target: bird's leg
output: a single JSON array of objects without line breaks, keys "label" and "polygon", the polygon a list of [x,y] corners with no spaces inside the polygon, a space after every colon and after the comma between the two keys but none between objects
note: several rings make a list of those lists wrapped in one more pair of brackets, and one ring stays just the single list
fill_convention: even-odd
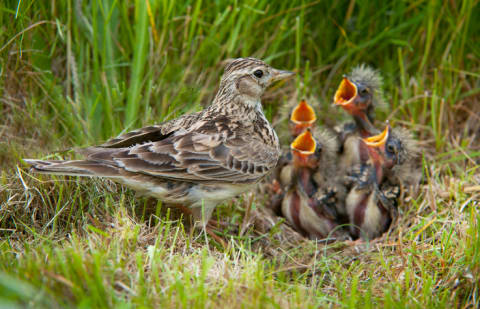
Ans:
[{"label": "bird's leg", "polygon": [[243,236],[245,232],[249,225],[250,221],[250,215],[253,202],[254,198],[254,194],[250,194],[246,207],[246,211],[241,226],[239,235],[242,236]]},{"label": "bird's leg", "polygon": [[186,215],[191,216],[193,215],[193,213],[191,209],[187,207],[180,204],[179,205],[175,205],[175,207],[177,207],[180,211]]},{"label": "bird's leg", "polygon": [[203,205],[198,207],[194,207],[191,211],[196,227],[198,223],[199,223],[205,233],[209,235],[217,242],[221,244],[224,249],[227,249],[227,244],[224,239],[219,236],[215,234],[215,228],[208,222],[212,214],[214,207],[206,207]]},{"label": "bird's leg", "polygon": [[209,224],[207,224],[204,228],[206,233],[210,235],[214,240],[221,244],[224,249],[227,249],[228,246],[225,240],[221,237],[215,234],[214,230],[216,230]]},{"label": "bird's leg", "polygon": [[[194,224],[191,226],[197,226],[195,223],[200,222],[202,227],[204,231],[208,234],[225,248],[226,248],[226,244],[224,240],[213,232],[214,227],[209,223],[205,224],[204,221],[205,222],[202,218],[202,207],[196,207],[192,209],[180,204],[175,206],[183,212],[186,216],[192,218],[193,216],[193,220]],[[209,218],[211,215],[211,210],[208,216]]]}]

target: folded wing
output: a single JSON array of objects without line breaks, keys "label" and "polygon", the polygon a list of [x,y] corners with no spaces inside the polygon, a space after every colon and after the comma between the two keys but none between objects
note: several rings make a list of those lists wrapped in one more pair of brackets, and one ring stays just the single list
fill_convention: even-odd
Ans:
[{"label": "folded wing", "polygon": [[[140,173],[176,180],[200,182],[214,182],[218,181],[234,183],[251,183],[257,181],[276,165],[277,157],[275,148],[267,146],[259,140],[249,136],[240,137],[223,134],[209,134],[181,130],[165,135],[159,140],[146,142],[129,147],[117,148],[93,147],[84,149],[80,151],[86,156],[87,161],[101,163],[119,168],[129,172]],[[122,141],[115,144],[121,145]]]}]

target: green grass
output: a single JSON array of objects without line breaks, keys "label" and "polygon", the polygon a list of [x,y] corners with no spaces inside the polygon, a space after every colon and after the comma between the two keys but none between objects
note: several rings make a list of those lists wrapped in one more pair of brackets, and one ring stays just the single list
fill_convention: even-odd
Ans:
[{"label": "green grass", "polygon": [[[55,307],[299,307],[426,308],[479,306],[480,250],[479,174],[480,150],[480,1],[275,1],[258,0],[236,1],[120,1],[109,0],[55,1],[3,1],[0,9],[0,306]],[[363,61],[380,69],[385,79],[384,91],[387,104],[376,117],[411,129],[424,147],[425,180],[417,194],[401,204],[401,218],[389,235],[359,248],[343,243],[327,245],[287,237],[282,223],[267,233],[246,210],[250,200],[246,195],[225,203],[214,215],[226,224],[223,234],[230,244],[226,250],[210,238],[186,228],[178,213],[151,199],[141,198],[119,185],[98,180],[30,175],[20,158],[45,158],[51,153],[102,141],[123,131],[169,119],[200,109],[213,99],[225,58],[254,55],[279,68],[300,71],[297,80],[273,89],[265,95],[264,106],[269,118],[278,124],[279,134],[284,123],[279,118],[279,108],[291,97],[307,97],[318,104],[319,120],[328,125],[346,119],[343,112],[331,106],[331,99],[342,74]],[[262,209],[263,198],[257,195],[252,214]]]}]

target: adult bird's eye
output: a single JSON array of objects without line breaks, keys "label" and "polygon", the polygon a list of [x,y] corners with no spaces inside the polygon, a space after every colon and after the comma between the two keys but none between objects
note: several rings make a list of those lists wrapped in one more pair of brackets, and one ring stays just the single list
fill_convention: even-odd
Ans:
[{"label": "adult bird's eye", "polygon": [[263,71],[261,70],[257,70],[253,73],[257,78],[261,78],[263,75]]}]

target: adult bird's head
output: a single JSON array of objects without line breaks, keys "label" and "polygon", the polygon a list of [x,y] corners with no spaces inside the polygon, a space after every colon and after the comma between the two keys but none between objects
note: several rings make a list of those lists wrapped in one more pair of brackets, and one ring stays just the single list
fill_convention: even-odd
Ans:
[{"label": "adult bird's head", "polygon": [[254,58],[237,58],[227,62],[220,84],[219,90],[213,103],[229,102],[228,97],[241,97],[239,101],[250,107],[261,108],[260,100],[266,88],[276,81],[288,78],[294,75],[294,72],[280,70],[273,68],[261,60]]},{"label": "adult bird's head", "polygon": [[293,109],[290,118],[290,131],[293,137],[296,137],[306,129],[313,127],[317,118],[314,110],[305,100],[301,100],[299,104]]},{"label": "adult bird's head", "polygon": [[378,71],[376,71],[364,64],[353,69],[351,73],[344,77],[337,90],[334,97],[334,104],[340,106],[352,116],[359,127],[362,131],[362,135],[367,136],[377,133],[372,123],[374,122],[374,110],[381,99],[381,91],[382,79]]}]

